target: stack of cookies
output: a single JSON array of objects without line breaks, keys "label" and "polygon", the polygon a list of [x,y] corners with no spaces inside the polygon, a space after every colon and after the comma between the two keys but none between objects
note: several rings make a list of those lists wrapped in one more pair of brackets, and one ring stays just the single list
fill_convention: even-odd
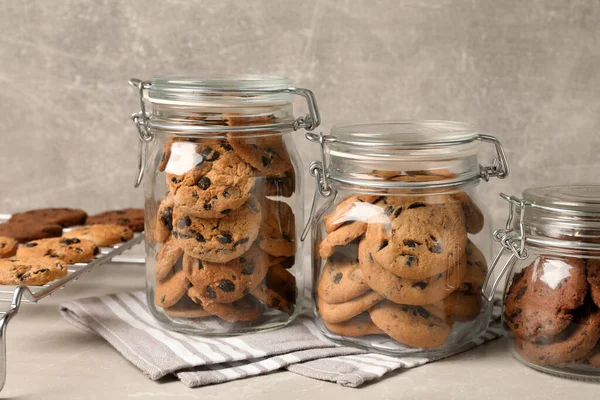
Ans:
[{"label": "stack of cookies", "polygon": [[[153,239],[159,244],[154,272],[155,284],[154,291],[155,303],[171,318],[198,318],[214,316],[229,322],[256,321],[268,308],[292,315],[297,293],[295,278],[288,270],[293,264],[296,251],[295,216],[290,206],[284,201],[270,199],[266,196],[291,197],[295,187],[293,167],[281,136],[272,133],[258,137],[232,134],[216,139],[173,138],[165,143],[164,156],[158,169],[166,171],[167,194],[159,204],[153,230]],[[227,120],[230,125],[243,124],[234,116],[229,116]]]},{"label": "stack of cookies", "polygon": [[[0,224],[0,285],[42,285],[63,277],[68,273],[67,264],[85,263],[94,259],[101,246],[110,246],[130,240],[133,236],[133,231],[144,231],[143,210],[131,209],[110,211],[91,217],[81,210],[62,208],[50,208],[33,210],[13,215],[7,223]],[[89,225],[69,230],[63,233],[63,228],[89,223]],[[20,247],[19,242],[23,243]]]},{"label": "stack of cookies", "polygon": [[324,219],[325,236],[318,246],[318,252],[324,264],[317,282],[316,291],[318,313],[330,331],[343,336],[358,336],[374,334],[385,334],[403,344],[419,348],[434,348],[442,346],[450,334],[455,323],[472,320],[478,317],[481,311],[480,292],[487,270],[486,258],[468,237],[468,233],[475,234],[483,229],[483,215],[467,194],[462,192],[453,194],[404,195],[352,195],[338,202],[336,207]]},{"label": "stack of cookies", "polygon": [[599,260],[548,256],[540,256],[513,277],[505,299],[504,322],[514,335],[515,350],[522,358],[536,365],[551,366],[585,365],[600,368],[600,264]]}]

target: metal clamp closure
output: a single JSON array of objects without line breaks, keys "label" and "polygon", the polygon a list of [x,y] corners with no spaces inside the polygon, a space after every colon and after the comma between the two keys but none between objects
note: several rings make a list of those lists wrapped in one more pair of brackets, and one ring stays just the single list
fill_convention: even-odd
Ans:
[{"label": "metal clamp closure", "polygon": [[334,192],[333,188],[329,183],[327,177],[327,168],[325,144],[324,138],[322,132],[318,135],[306,133],[306,137],[312,141],[312,138],[317,138],[321,148],[321,161],[314,161],[310,163],[309,173],[315,178],[316,184],[309,217],[301,236],[301,241],[304,241],[315,221],[319,196],[326,198],[330,197]]},{"label": "metal clamp closure", "polygon": [[[504,199],[509,202],[509,215],[506,224],[505,229],[498,229],[493,233],[494,240],[500,243],[502,247],[495,257],[488,271],[481,290],[482,295],[487,301],[492,301],[497,287],[503,277],[510,266],[518,259],[524,259],[528,256],[525,244],[524,221],[525,209],[528,204],[522,199],[502,193],[499,195]],[[505,252],[511,254],[510,258],[505,264],[491,286],[490,291],[486,293],[486,288],[492,275],[500,260]],[[517,212],[519,215],[519,230],[517,233],[513,228],[513,221]]]},{"label": "metal clamp closure", "polygon": [[487,182],[492,177],[496,177],[502,179],[506,178],[510,174],[510,169],[502,144],[496,137],[489,135],[480,135],[476,136],[479,141],[495,144],[496,154],[491,166],[480,166],[480,177]]}]

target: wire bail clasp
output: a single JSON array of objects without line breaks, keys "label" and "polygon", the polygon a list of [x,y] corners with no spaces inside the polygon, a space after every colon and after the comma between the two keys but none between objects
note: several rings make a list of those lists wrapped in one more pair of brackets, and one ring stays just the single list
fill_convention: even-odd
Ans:
[{"label": "wire bail clasp", "polygon": [[319,196],[326,198],[330,197],[334,191],[327,178],[327,169],[325,141],[322,133],[316,134],[307,132],[306,135],[307,139],[314,142],[316,141],[320,144],[321,152],[321,160],[311,162],[309,169],[310,175],[314,177],[316,182],[316,185],[310,212],[309,218],[301,236],[301,241],[304,241],[315,221]]},{"label": "wire bail clasp", "polygon": [[479,134],[477,137],[478,140],[494,144],[496,152],[496,156],[493,160],[491,166],[486,166],[480,165],[480,177],[487,182],[492,177],[496,177],[500,179],[504,179],[510,174],[510,168],[501,142],[495,136]]},{"label": "wire bail clasp", "polygon": [[[502,193],[499,195],[505,200],[509,202],[509,215],[506,224],[505,229],[498,229],[493,234],[494,240],[500,243],[502,247],[495,257],[486,275],[481,291],[482,296],[488,301],[492,301],[497,287],[503,277],[510,266],[518,259],[526,259],[528,255],[526,247],[526,243],[524,229],[524,222],[525,208],[528,204],[522,199]],[[497,266],[504,252],[510,253],[511,255],[494,281],[488,294],[486,288],[494,270]],[[513,221],[517,212],[519,215],[519,233],[513,229]]]},{"label": "wire bail clasp", "polygon": [[138,188],[142,181],[145,167],[148,149],[148,145],[153,139],[153,135],[150,130],[149,125],[149,116],[146,110],[144,99],[144,90],[151,88],[151,84],[152,83],[135,78],[129,79],[129,84],[139,90],[140,107],[140,111],[136,113],[132,114],[131,118],[137,129],[141,141],[138,144],[138,164],[134,187]]}]

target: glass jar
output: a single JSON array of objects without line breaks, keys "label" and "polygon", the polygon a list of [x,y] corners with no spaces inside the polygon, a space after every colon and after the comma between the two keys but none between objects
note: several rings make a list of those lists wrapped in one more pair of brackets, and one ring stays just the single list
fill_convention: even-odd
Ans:
[{"label": "glass jar", "polygon": [[502,245],[501,255],[506,252],[510,257],[498,275],[492,289],[501,281],[503,275],[508,271],[504,293],[503,312],[503,325],[509,339],[510,348],[514,356],[526,365],[544,372],[565,377],[600,381],[600,185],[575,185],[532,188],[524,191],[522,200],[512,196],[502,195],[510,204],[510,213],[506,228],[495,232],[494,236]]},{"label": "glass jar", "polygon": [[[325,335],[336,342],[394,355],[441,355],[456,351],[487,328],[491,309],[489,302],[483,301],[480,292],[486,273],[491,244],[485,205],[480,202],[477,191],[480,182],[491,177],[505,178],[509,171],[501,145],[494,137],[478,134],[474,128],[462,123],[441,121],[411,121],[335,126],[328,136],[307,134],[308,138],[322,145],[322,160],[313,162],[310,173],[317,178],[317,192],[328,201],[317,211],[312,231],[315,314],[318,325]],[[494,143],[499,157],[491,166],[480,166],[479,152],[482,141]]]},{"label": "glass jar", "polygon": [[[230,335],[281,327],[289,322],[300,312],[304,278],[296,231],[303,222],[301,162],[290,133],[301,128],[312,130],[321,123],[313,94],[309,90],[292,88],[287,78],[268,76],[213,76],[208,78],[157,77],[148,82],[133,79],[130,83],[139,90],[142,111],[132,116],[140,135],[140,161],[136,187],[144,175],[146,230],[147,303],[152,313],[160,323],[173,330],[206,335]],[[310,114],[296,119],[293,114],[292,98],[294,94],[305,97]],[[148,113],[145,108],[146,101],[152,105]]]}]

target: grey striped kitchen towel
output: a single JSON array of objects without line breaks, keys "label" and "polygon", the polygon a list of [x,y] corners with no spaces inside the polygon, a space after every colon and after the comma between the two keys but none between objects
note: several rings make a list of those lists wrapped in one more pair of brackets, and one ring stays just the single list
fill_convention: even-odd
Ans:
[{"label": "grey striped kitchen towel", "polygon": [[[353,348],[334,344],[323,336],[307,313],[299,317],[290,325],[280,330],[234,337],[201,337],[181,334],[164,329],[158,324],[148,310],[144,292],[132,292],[69,301],[61,305],[61,313],[71,323],[106,340],[127,359],[153,380],[172,374],[188,387],[198,387],[263,374],[280,369],[285,369],[307,377],[334,382],[344,386],[357,387],[365,382],[380,378],[388,372],[402,368],[412,368],[440,358],[394,357],[371,353]],[[465,351],[500,336],[500,328],[496,323],[483,335],[454,353]]]}]

